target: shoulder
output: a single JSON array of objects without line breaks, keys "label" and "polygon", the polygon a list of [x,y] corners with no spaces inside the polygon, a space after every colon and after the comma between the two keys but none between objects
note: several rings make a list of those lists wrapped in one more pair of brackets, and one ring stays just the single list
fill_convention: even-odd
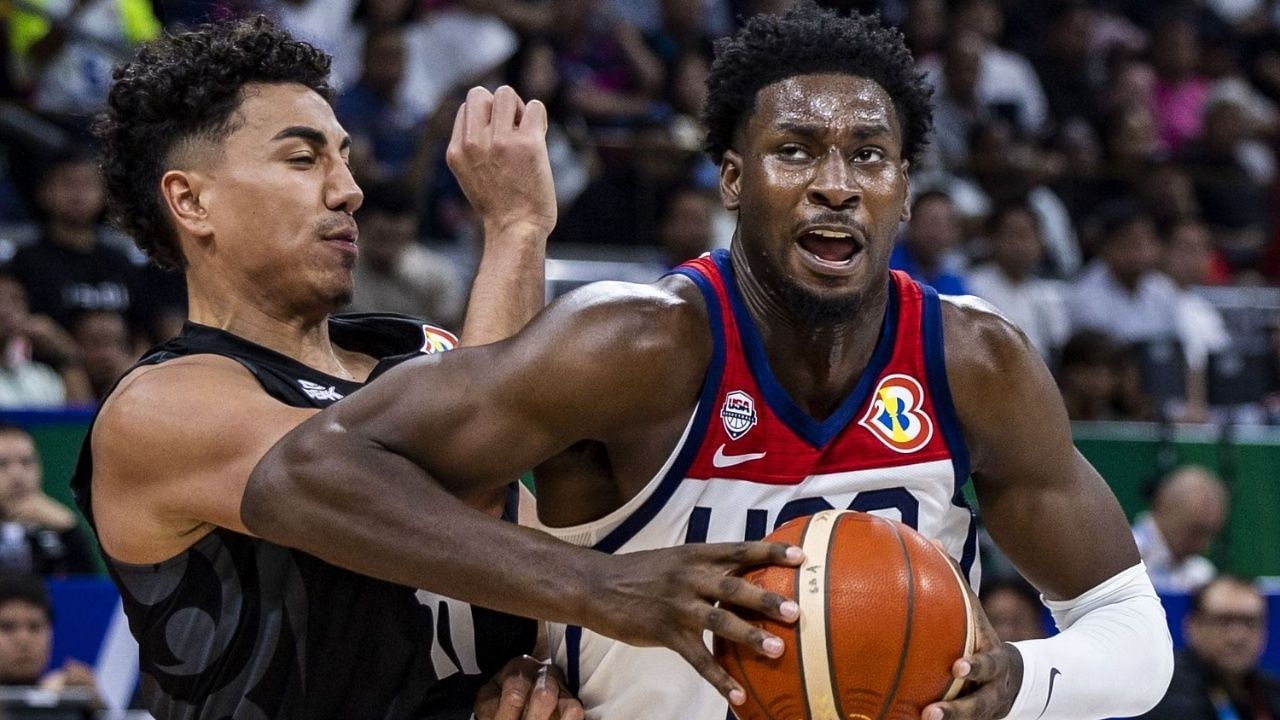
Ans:
[{"label": "shoulder", "polygon": [[942,327],[947,376],[954,402],[962,422],[975,420],[973,409],[984,416],[1005,403],[1056,398],[1056,388],[1040,355],[1023,332],[989,303],[974,296],[943,296],[942,301]]},{"label": "shoulder", "polygon": [[625,348],[628,352],[637,353],[651,359],[683,353],[697,353],[700,347],[710,351],[710,337],[707,329],[707,308],[701,294],[690,280],[681,276],[668,276],[650,285],[620,282],[596,282],[574,291],[557,301],[558,312],[586,332],[584,339],[601,350]]},{"label": "shoulder", "polygon": [[[97,464],[112,462],[116,457],[116,448],[122,451],[152,444],[154,438],[175,433],[191,425],[191,414],[239,404],[241,398],[258,389],[257,383],[249,371],[235,361],[221,356],[200,354],[176,358],[159,364],[141,366],[128,373],[104,403],[92,429],[92,444]],[[120,456],[129,457],[133,452],[119,452]]]}]

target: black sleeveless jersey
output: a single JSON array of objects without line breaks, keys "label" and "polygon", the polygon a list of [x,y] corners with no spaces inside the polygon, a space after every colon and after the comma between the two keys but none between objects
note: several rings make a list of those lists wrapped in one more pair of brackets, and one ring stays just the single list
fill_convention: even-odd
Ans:
[{"label": "black sleeveless jersey", "polygon": [[[120,591],[132,633],[140,643],[142,692],[150,711],[160,719],[256,720],[272,718],[375,720],[469,718],[475,691],[509,659],[532,650],[536,634],[535,623],[350,572],[308,554],[218,527],[183,552],[161,563],[142,565],[119,562],[104,554],[110,574]],[[269,395],[290,406],[322,408],[359,389],[362,384],[323,374],[290,358],[220,330],[188,322],[179,336],[149,351],[137,365],[156,364],[191,354],[214,354],[232,358],[250,371]],[[402,316],[362,314],[331,317],[329,333],[334,344],[380,359],[370,379],[416,354],[447,348],[447,333]],[[86,439],[72,483],[76,502],[92,526],[90,442]],[[189,422],[200,423],[199,408],[190,408]],[[514,519],[514,485],[506,516]],[[218,388],[209,388],[208,402],[218,402]]]}]

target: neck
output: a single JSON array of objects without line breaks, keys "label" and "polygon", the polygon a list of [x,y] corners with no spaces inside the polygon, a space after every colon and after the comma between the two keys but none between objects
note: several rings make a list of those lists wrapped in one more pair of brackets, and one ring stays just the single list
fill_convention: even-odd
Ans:
[{"label": "neck", "polygon": [[750,271],[742,243],[735,238],[732,245],[731,258],[739,290],[747,310],[759,332],[772,371],[794,401],[816,419],[824,419],[835,410],[856,384],[867,365],[878,340],[888,299],[888,280],[875,286],[845,318],[833,323],[817,323],[797,315],[777,292],[767,288],[757,275]]},{"label": "neck", "polygon": [[344,354],[330,340],[327,322],[331,308],[305,309],[283,306],[278,299],[256,288],[246,292],[246,284],[233,284],[214,273],[192,272],[189,267],[186,276],[188,287],[188,319],[192,322],[220,329],[282,354],[329,375],[351,379],[362,379],[342,358]]},{"label": "neck", "polygon": [[78,251],[85,252],[92,250],[97,239],[96,228],[92,225],[85,225],[62,223],[52,220],[47,227],[47,236],[56,245]]},{"label": "neck", "polygon": [[1027,279],[1028,275],[1010,267],[997,262],[996,266],[1009,282],[1015,285],[1020,285]]}]

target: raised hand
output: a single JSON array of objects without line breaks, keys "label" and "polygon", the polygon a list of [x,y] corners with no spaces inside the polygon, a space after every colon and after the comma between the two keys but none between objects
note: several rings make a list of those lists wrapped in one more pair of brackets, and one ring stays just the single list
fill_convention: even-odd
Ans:
[{"label": "raised hand", "polygon": [[557,220],[557,205],[545,138],[548,120],[545,106],[537,99],[526,104],[510,86],[501,86],[494,94],[481,87],[472,88],[457,114],[446,156],[447,163],[486,229],[486,236],[522,224],[548,235]]}]

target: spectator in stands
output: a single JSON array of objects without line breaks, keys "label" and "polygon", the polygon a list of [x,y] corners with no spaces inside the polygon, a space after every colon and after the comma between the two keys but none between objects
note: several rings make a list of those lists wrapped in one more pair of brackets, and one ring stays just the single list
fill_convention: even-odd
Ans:
[{"label": "spectator in stands", "polygon": [[1047,184],[1054,173],[1054,164],[1032,139],[1018,133],[1008,121],[999,118],[975,126],[971,140],[972,157],[970,164],[971,177],[977,181],[980,197],[977,206],[978,214],[984,217],[989,215],[993,207],[1006,203],[1024,201],[1036,214],[1045,248],[1046,265],[1042,270],[1047,277],[1068,278],[1076,274],[1081,264],[1080,248],[1069,212],[1061,199]]},{"label": "spectator in stands", "polygon": [[123,252],[103,242],[101,221],[105,207],[105,193],[94,157],[84,149],[76,149],[51,160],[39,185],[37,201],[43,222],[40,241],[17,250],[12,262],[12,270],[26,288],[32,312],[47,315],[65,328],[76,311],[101,310],[127,313],[132,321],[144,313],[136,301],[136,268]]},{"label": "spectator in stands", "polygon": [[[54,692],[80,687],[97,695],[97,682],[91,667],[70,657],[58,670],[47,671],[52,652],[53,634],[53,610],[47,589],[38,578],[18,576],[0,578],[0,685],[35,686]],[[100,701],[93,704],[100,706]]]},{"label": "spectator in stands", "polygon": [[940,293],[955,295],[968,294],[967,283],[955,252],[961,239],[961,228],[953,202],[946,193],[938,191],[926,191],[914,199],[906,230],[894,247],[890,262],[892,268],[906,272],[915,279],[933,287]]},{"label": "spectator in stands", "polygon": [[1159,21],[1154,30],[1151,52],[1152,62],[1157,76],[1154,92],[1154,113],[1159,126],[1159,135],[1165,147],[1176,152],[1186,141],[1199,136],[1201,132],[1203,111],[1210,92],[1210,83],[1199,72],[1201,48],[1196,26],[1188,17],[1176,14]]},{"label": "spectator in stands", "polygon": [[1031,585],[1021,578],[1011,577],[984,579],[980,596],[983,610],[1001,640],[1007,643],[1045,638],[1044,610],[1039,594]]},{"label": "spectator in stands", "polygon": [[1183,626],[1186,648],[1176,654],[1174,672],[1169,691],[1156,707],[1141,717],[1145,720],[1273,720],[1280,717],[1280,680],[1259,668],[1259,661],[1267,643],[1267,602],[1254,583],[1237,577],[1222,575],[1208,583],[1195,593]]},{"label": "spectator in stands", "polygon": [[707,192],[691,185],[677,187],[668,197],[659,227],[658,241],[665,265],[670,268],[697,257],[711,250],[714,243],[713,218],[720,208],[717,199]]},{"label": "spectator in stands", "polygon": [[1074,118],[1096,123],[1101,117],[1100,99],[1105,73],[1102,54],[1092,52],[1091,43],[1095,12],[1086,2],[1076,0],[1054,3],[1051,9],[1045,46],[1042,53],[1036,58],[1035,66],[1053,118],[1062,125]]},{"label": "spectator in stands", "polygon": [[118,313],[105,311],[86,311],[74,317],[71,324],[71,334],[77,345],[85,375],[92,389],[94,400],[103,400],[115,383],[132,364],[137,355],[130,342],[127,324],[123,316]]},{"label": "spectator in stands", "polygon": [[1099,255],[1069,289],[1067,303],[1072,328],[1100,330],[1125,343],[1177,337],[1177,328],[1172,308],[1177,306],[1177,290],[1172,281],[1158,270],[1161,249],[1155,225],[1150,218],[1133,205],[1127,203],[1111,207],[1104,215],[1099,242]]},{"label": "spectator in stands", "polygon": [[985,42],[976,32],[960,30],[950,33],[942,53],[934,59],[919,60],[918,64],[927,73],[934,88],[934,127],[932,141],[926,151],[925,165],[932,171],[945,170],[954,172],[965,168],[969,160],[969,137],[974,126],[990,118],[988,110],[982,103],[978,88]]},{"label": "spectator in stands", "polygon": [[984,41],[976,88],[979,102],[995,116],[1004,118],[1013,124],[1021,135],[1037,137],[1047,128],[1049,117],[1045,94],[1035,71],[1026,57],[997,45],[1004,30],[1004,16],[1001,4],[995,0],[959,0],[952,14],[954,28],[974,31]]},{"label": "spectator in stands", "polygon": [[969,273],[969,287],[974,294],[988,301],[1019,327],[1047,360],[1065,343],[1070,328],[1058,283],[1039,278],[1037,274],[1043,263],[1044,254],[1037,216],[1028,204],[1015,202],[999,206],[990,217],[989,232],[993,261]]},{"label": "spectator in stands", "polygon": [[1073,421],[1132,420],[1146,419],[1149,413],[1137,390],[1136,370],[1118,343],[1103,331],[1083,330],[1073,334],[1064,344],[1058,364],[1059,386],[1069,418]]},{"label": "spectator in stands", "polygon": [[426,319],[451,329],[458,329],[466,294],[455,268],[447,258],[428,250],[417,242],[418,222],[414,200],[409,188],[399,183],[366,185],[364,203],[360,211],[360,251],[353,277],[354,297],[349,309],[360,311],[397,312]]},{"label": "spectator in stands", "polygon": [[661,59],[647,44],[639,30],[621,17],[607,11],[599,0],[550,0],[554,19],[552,31],[567,89],[567,100],[594,128],[602,130],[632,127],[638,123],[663,117],[670,110],[656,104],[665,80]]},{"label": "spectator in stands", "polygon": [[399,98],[405,67],[406,51],[404,30],[396,25],[372,30],[367,34],[363,51],[363,73],[356,85],[338,96],[334,104],[335,114],[352,139],[351,164],[354,173],[361,182],[380,182],[398,179],[404,174],[415,153],[415,145],[424,119],[403,106]]},{"label": "spectator in stands", "polygon": [[1136,543],[1154,585],[1160,592],[1193,592],[1217,575],[1215,565],[1204,556],[1223,527],[1227,517],[1228,503],[1226,488],[1216,475],[1204,467],[1193,465],[1184,465],[1173,470],[1158,484],[1153,495],[1150,511],[1138,515],[1133,528]]},{"label": "spectator in stands", "polygon": [[[26,571],[46,575],[89,574],[96,572],[91,546],[72,511],[43,492],[41,462],[32,436],[22,427],[9,423],[0,422],[0,525],[19,525],[28,545],[29,565]],[[19,535],[5,529],[5,540],[17,539]],[[24,570],[20,567],[6,567],[5,571]]]},{"label": "spectator in stands", "polygon": [[1210,233],[1205,223],[1193,218],[1188,218],[1176,222],[1166,230],[1162,267],[1177,288],[1176,320],[1187,363],[1188,375],[1187,410],[1184,419],[1207,420],[1208,403],[1205,372],[1209,355],[1227,349],[1232,342],[1221,315],[1211,303],[1194,291],[1194,286],[1205,284],[1213,256]]},{"label": "spectator in stands", "polygon": [[[38,316],[30,314],[24,286],[8,268],[0,268],[0,407],[9,408],[61,407],[65,404],[84,402],[90,399],[88,385],[75,355],[75,345],[61,328],[46,316]],[[36,347],[42,347],[42,356],[58,366],[58,370],[32,358]]]},{"label": "spectator in stands", "polygon": [[83,118],[101,109],[105,100],[113,66],[130,56],[135,47],[157,36],[161,29],[149,0],[78,0],[72,3],[53,0],[25,0],[16,4],[7,12],[11,51],[32,89],[33,106],[39,111]]},{"label": "spectator in stands", "polygon": [[[1217,246],[1222,250],[1231,269],[1237,273],[1255,274],[1259,269],[1266,238],[1265,229],[1269,222],[1267,210],[1266,177],[1256,177],[1251,170],[1247,152],[1248,128],[1243,108],[1233,99],[1221,99],[1208,104],[1204,116],[1203,136],[1183,144],[1180,159],[1192,177],[1204,219],[1214,232]],[[1271,165],[1274,173],[1274,156],[1269,156],[1261,165]]]}]

